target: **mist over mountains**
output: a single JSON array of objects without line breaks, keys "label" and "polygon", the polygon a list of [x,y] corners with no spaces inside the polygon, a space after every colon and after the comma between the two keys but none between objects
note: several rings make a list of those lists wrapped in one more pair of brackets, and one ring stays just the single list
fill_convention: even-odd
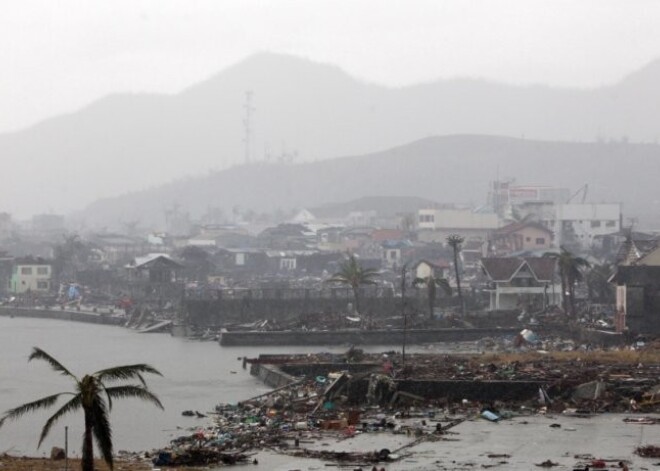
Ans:
[{"label": "mist over mountains", "polygon": [[[208,206],[209,198],[224,208],[237,204],[256,209],[306,205],[370,194],[405,194],[461,201],[480,201],[486,188],[481,184],[495,177],[496,168],[525,181],[571,186],[599,180],[618,194],[603,199],[638,200],[632,196],[644,192],[635,185],[628,191],[612,187],[623,175],[599,163],[635,169],[634,158],[653,158],[644,165],[656,166],[657,146],[606,143],[610,141],[655,142],[660,134],[660,60],[613,85],[592,90],[556,89],[540,86],[512,86],[479,80],[445,80],[402,88],[389,88],[357,81],[337,68],[289,56],[260,53],[176,95],[111,95],[77,112],[51,119],[19,132],[0,135],[0,151],[8,176],[0,187],[1,210],[27,215],[50,210],[60,212],[83,208],[97,198],[110,197],[85,211],[90,223],[117,217],[121,211],[151,213],[176,199],[183,207]],[[211,171],[244,161],[243,122],[246,89],[254,92],[254,135],[252,160],[269,162],[217,172]],[[300,165],[276,164],[280,157],[297,154]],[[311,163],[316,160],[369,153],[366,157]],[[466,133],[473,136],[421,140],[428,136]],[[488,139],[476,134],[518,137],[526,140]],[[591,174],[601,170],[617,181]],[[146,188],[153,189],[119,197],[114,196]],[[604,141],[596,144],[569,143],[573,141]],[[534,143],[531,139],[564,141]]]},{"label": "mist over mountains", "polygon": [[576,190],[585,184],[589,185],[587,202],[622,202],[625,217],[640,217],[647,225],[660,224],[660,196],[654,181],[660,173],[660,146],[653,144],[605,143],[566,143],[471,135],[427,138],[388,150],[365,155],[298,164],[263,163],[241,166],[200,177],[177,181],[154,189],[97,201],[78,215],[88,228],[135,220],[155,228],[162,228],[165,211],[176,206],[190,212],[193,217],[200,217],[209,207],[222,207],[228,215],[235,206],[242,210],[273,211],[316,206],[368,196],[416,196],[443,203],[483,205],[486,201],[489,182],[497,178],[515,177],[519,183],[557,185]]}]

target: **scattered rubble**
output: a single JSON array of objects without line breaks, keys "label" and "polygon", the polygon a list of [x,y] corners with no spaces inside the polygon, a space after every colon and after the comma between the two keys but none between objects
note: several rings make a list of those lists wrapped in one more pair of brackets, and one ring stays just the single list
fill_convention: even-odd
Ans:
[{"label": "scattered rubble", "polygon": [[[467,420],[502,421],[517,415],[548,414],[587,418],[601,412],[658,412],[658,404],[654,399],[660,375],[660,362],[630,362],[625,355],[617,361],[606,360],[597,353],[582,352],[571,356],[531,353],[520,355],[451,355],[409,354],[403,369],[403,358],[395,351],[371,355],[353,347],[344,354],[264,355],[257,359],[239,358],[257,374],[264,367],[270,374],[281,374],[279,387],[236,404],[219,404],[209,416],[213,422],[210,426],[198,428],[172,441],[169,447],[156,453],[154,463],[158,466],[230,464],[251,462],[254,451],[265,450],[293,457],[304,457],[358,467],[401,460],[411,455],[410,449],[421,442],[451,440],[452,428]],[[365,434],[392,434],[404,437],[404,445],[394,451],[386,448],[363,451],[348,451],[321,448],[327,439],[338,443]],[[506,392],[518,384],[535,384],[522,399],[492,397],[497,383]],[[648,416],[632,416],[624,418],[625,423],[647,425],[659,423],[660,419]],[[439,380],[447,394],[438,396],[429,385]],[[548,467],[558,465],[548,460],[536,466]],[[200,417],[198,411],[184,411],[184,415]],[[470,393],[485,384],[487,388],[478,390],[479,398]],[[509,458],[495,453],[492,458]],[[631,410],[631,400],[635,400],[635,411]],[[551,422],[550,427],[560,427],[559,423]],[[595,459],[585,464],[593,468]],[[492,462],[488,467],[506,464]],[[571,427],[561,427],[567,431],[576,431]]]},{"label": "scattered rubble", "polygon": [[660,446],[645,445],[647,446],[641,446],[635,449],[635,453],[641,457],[652,458],[660,458]]}]

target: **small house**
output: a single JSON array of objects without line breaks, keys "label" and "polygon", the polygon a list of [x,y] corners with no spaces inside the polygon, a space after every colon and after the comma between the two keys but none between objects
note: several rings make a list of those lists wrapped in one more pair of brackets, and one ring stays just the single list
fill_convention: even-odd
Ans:
[{"label": "small house", "polygon": [[51,289],[52,267],[51,262],[40,257],[24,257],[15,259],[13,265],[12,274],[9,283],[9,291],[15,294],[19,294],[27,292],[39,292],[43,293],[47,292]]},{"label": "small house", "polygon": [[555,282],[556,259],[547,257],[526,258],[514,257],[491,257],[481,259],[482,268],[488,278],[489,286],[487,290],[490,294],[490,310],[507,310],[518,309],[531,311],[540,310],[550,305],[561,305],[561,285]]}]

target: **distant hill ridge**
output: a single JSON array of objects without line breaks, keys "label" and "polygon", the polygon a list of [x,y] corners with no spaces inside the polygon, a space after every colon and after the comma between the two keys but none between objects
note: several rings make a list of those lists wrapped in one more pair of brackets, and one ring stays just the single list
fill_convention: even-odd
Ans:
[{"label": "distant hill ridge", "polygon": [[0,135],[0,155],[9,176],[0,187],[0,210],[27,214],[50,210],[61,212],[81,208],[96,199],[152,187],[188,175],[198,175],[244,161],[243,130],[245,91],[253,91],[254,119],[253,160],[263,160],[267,154],[274,162],[279,155],[299,153],[299,160],[312,161],[346,155],[360,155],[436,135],[463,134],[499,135],[535,139],[569,141],[623,140],[655,142],[660,134],[660,62],[654,62],[616,84],[591,90],[549,88],[542,86],[515,86],[478,80],[441,80],[408,87],[390,88],[358,81],[337,68],[290,56],[266,53],[255,55],[176,95],[136,94],[111,95],[78,111],[45,121],[22,131]]},{"label": "distant hill ridge", "polygon": [[498,178],[515,177],[520,184],[542,184],[566,187],[575,191],[586,183],[589,187],[587,202],[623,202],[625,215],[639,217],[647,225],[660,225],[660,197],[656,181],[660,171],[660,146],[654,144],[549,142],[487,136],[457,135],[423,139],[385,151],[358,156],[298,164],[254,164],[211,173],[202,177],[184,179],[149,190],[97,201],[78,215],[91,227],[124,220],[138,220],[161,228],[165,210],[175,206],[199,216],[212,206],[222,207],[229,215],[234,207],[259,211],[270,211],[320,207],[332,203],[349,201],[367,196],[406,196],[422,198],[442,204],[451,203],[481,205],[485,203],[490,182]]}]

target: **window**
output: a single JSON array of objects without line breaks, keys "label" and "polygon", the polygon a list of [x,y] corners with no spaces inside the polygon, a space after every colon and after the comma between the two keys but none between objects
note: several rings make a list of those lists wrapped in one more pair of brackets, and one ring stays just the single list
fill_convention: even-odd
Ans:
[{"label": "window", "polygon": [[434,221],[434,215],[430,214],[421,214],[419,217],[419,222],[424,223],[433,223]]},{"label": "window", "polygon": [[37,284],[37,289],[42,290],[47,290],[48,288],[48,282],[46,281],[38,281]]},{"label": "window", "polygon": [[41,266],[37,267],[37,274],[40,275],[48,275],[49,273],[49,267],[45,266]]},{"label": "window", "polygon": [[21,274],[24,275],[32,275],[32,267],[21,267]]},{"label": "window", "polygon": [[536,238],[536,245],[544,245],[545,243],[545,238]]},{"label": "window", "polygon": [[594,220],[590,222],[591,228],[596,228],[601,227],[601,221],[597,220]]},{"label": "window", "polygon": [[526,237],[526,242],[530,242],[531,241],[531,237]]},{"label": "window", "polygon": [[284,270],[292,270],[296,269],[296,259],[294,258],[282,258],[280,262],[280,268]]},{"label": "window", "polygon": [[606,221],[606,227],[615,227],[616,225],[616,220],[608,220],[610,221]]}]

